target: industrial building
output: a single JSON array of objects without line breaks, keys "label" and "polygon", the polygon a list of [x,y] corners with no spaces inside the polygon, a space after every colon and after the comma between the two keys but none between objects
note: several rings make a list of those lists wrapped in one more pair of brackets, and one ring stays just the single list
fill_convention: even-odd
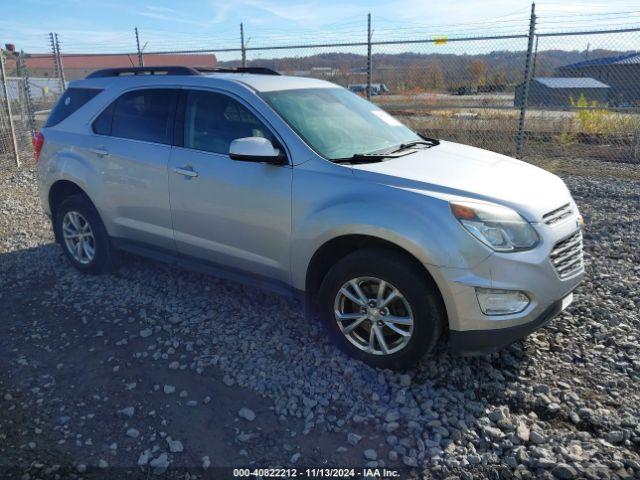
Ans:
[{"label": "industrial building", "polygon": [[595,79],[610,86],[609,99],[609,104],[615,106],[640,106],[640,53],[629,53],[629,54],[607,57],[591,59],[557,68],[557,76],[576,77],[587,77]]},{"label": "industrial building", "polygon": [[[608,102],[611,89],[610,86],[593,78],[575,77],[534,77],[531,81],[528,97],[528,105],[533,106],[548,106],[557,107],[570,106],[572,101],[577,101],[582,94],[589,101],[595,101],[600,104],[604,104]],[[514,105],[520,106],[523,93],[523,85],[517,85],[515,92]]]}]

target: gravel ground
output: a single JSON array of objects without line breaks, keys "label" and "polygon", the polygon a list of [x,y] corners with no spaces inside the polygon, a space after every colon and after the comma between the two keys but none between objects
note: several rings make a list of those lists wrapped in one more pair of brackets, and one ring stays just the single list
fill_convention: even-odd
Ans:
[{"label": "gravel ground", "polygon": [[382,467],[398,470],[400,478],[640,478],[640,279],[640,183],[635,165],[616,165],[614,174],[589,169],[589,164],[577,162],[560,169],[586,219],[585,241],[587,274],[570,308],[543,330],[493,356],[468,359],[451,356],[442,349],[407,372],[378,371],[347,358],[325,340],[322,330],[302,317],[299,307],[268,293],[130,256],[114,274],[100,277],[83,276],[67,265],[39,206],[33,170],[0,174],[0,478],[231,478],[231,474],[215,467],[346,467]]}]

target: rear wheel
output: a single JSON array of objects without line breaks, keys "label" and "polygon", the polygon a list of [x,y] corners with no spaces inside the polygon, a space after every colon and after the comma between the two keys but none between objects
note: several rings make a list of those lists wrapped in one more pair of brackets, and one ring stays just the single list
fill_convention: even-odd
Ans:
[{"label": "rear wheel", "polygon": [[444,321],[444,316],[435,285],[403,254],[388,249],[368,249],[355,252],[342,259],[329,270],[321,285],[319,296],[321,314],[338,345],[349,354],[373,366],[385,368],[405,368],[411,366],[434,347],[440,337]]},{"label": "rear wheel", "polygon": [[78,194],[69,197],[61,202],[57,209],[54,224],[56,231],[56,236],[60,241],[63,251],[74,267],[83,272],[97,274],[111,271],[114,252],[105,228],[96,209],[86,196]]}]

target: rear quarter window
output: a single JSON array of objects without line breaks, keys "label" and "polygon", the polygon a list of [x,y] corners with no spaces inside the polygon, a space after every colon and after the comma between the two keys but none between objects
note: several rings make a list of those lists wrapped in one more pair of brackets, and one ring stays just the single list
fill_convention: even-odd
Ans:
[{"label": "rear quarter window", "polygon": [[66,90],[53,109],[44,127],[50,127],[56,125],[67,118],[76,111],[96,96],[103,90],[99,89],[95,89],[71,87]]},{"label": "rear quarter window", "polygon": [[96,134],[109,136],[111,133],[111,129],[113,114],[114,109],[115,111],[115,102],[114,102],[100,114],[94,122],[92,126],[93,130]]}]

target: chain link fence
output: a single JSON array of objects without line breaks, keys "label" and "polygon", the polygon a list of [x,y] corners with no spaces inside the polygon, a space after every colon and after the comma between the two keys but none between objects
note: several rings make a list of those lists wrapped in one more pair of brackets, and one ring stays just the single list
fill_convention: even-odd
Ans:
[{"label": "chain link fence", "polygon": [[[574,157],[632,162],[640,162],[640,31],[633,29],[628,31],[614,30],[599,32],[588,31],[561,33],[541,33],[536,36],[536,48],[533,67],[534,74],[530,85],[525,128],[524,157],[537,156],[557,158]],[[555,52],[563,52],[574,43],[577,36],[582,43],[597,47],[584,52],[577,58],[560,64],[554,57]]]},{"label": "chain link fence", "polygon": [[264,30],[256,37],[241,25],[236,35],[200,36],[157,33],[148,37],[136,28],[129,39],[95,44],[65,43],[55,32],[41,38],[45,53],[4,52],[6,71],[0,96],[0,169],[31,162],[30,137],[38,130],[68,81],[81,78],[101,68],[182,65],[205,68],[267,67],[284,74],[326,79],[369,99],[419,132],[432,137],[460,142],[522,158],[587,158],[605,161],[640,162],[640,11],[602,14],[596,26],[591,17],[562,13],[548,17],[537,17],[532,6],[531,12],[469,24],[426,26],[387,19],[362,19],[345,21],[333,31],[287,33]]},{"label": "chain link fence", "polygon": [[527,36],[519,35],[464,38],[435,37],[425,41],[411,44],[411,52],[404,51],[408,45],[398,43],[373,45],[372,100],[416,130],[429,136],[465,143],[510,155],[515,155],[519,108],[514,102],[514,86],[522,81],[527,45]]}]

